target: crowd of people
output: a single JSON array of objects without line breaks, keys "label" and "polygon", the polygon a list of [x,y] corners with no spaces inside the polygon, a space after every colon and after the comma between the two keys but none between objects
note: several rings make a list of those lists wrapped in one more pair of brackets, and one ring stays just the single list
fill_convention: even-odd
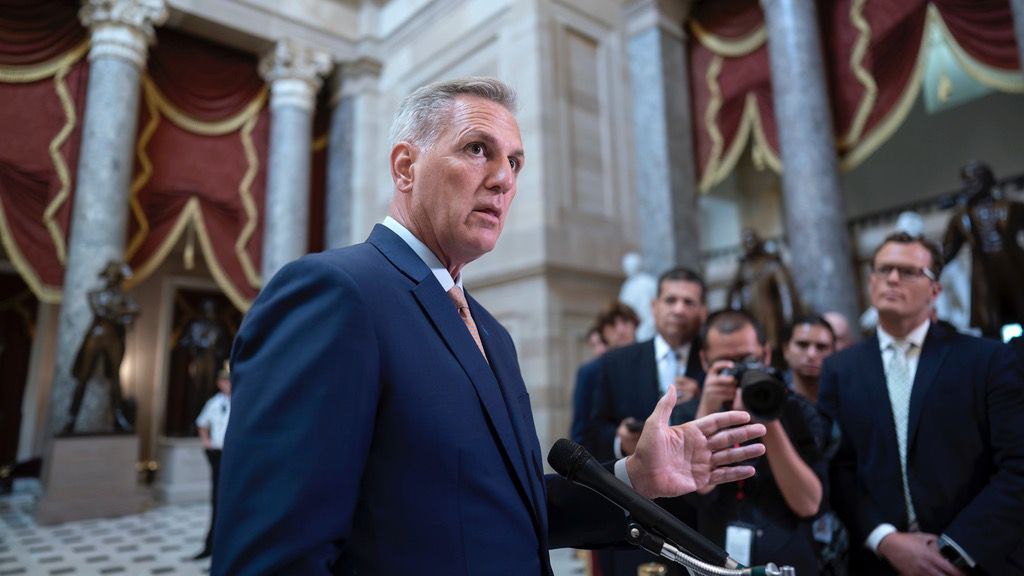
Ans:
[{"label": "crowd of people", "polygon": [[[400,105],[389,136],[393,193],[387,216],[361,244],[307,256],[287,265],[262,289],[237,334],[231,356],[231,421],[224,438],[212,548],[212,574],[506,574],[551,576],[550,547],[600,548],[610,563],[603,576],[636,575],[635,559],[607,551],[626,549],[627,516],[602,498],[544,469],[528,389],[522,377],[512,336],[463,286],[463,267],[495,248],[527,158],[515,116],[515,95],[507,85],[490,77],[436,82],[413,91]],[[572,435],[603,461],[602,469],[643,496],[653,498],[746,564],[774,563],[798,567],[798,574],[1022,574],[1024,561],[1024,383],[1011,349],[993,341],[959,335],[932,319],[942,260],[937,248],[921,237],[888,237],[873,257],[870,291],[879,319],[877,331],[841,352],[843,328],[835,321],[811,315],[794,321],[782,347],[789,376],[774,375],[773,350],[759,321],[742,310],[707,311],[705,283],[697,272],[678,267],[661,275],[650,307],[655,336],[633,344],[638,317],[626,307],[615,305],[596,323],[591,340],[601,356],[579,368]],[[576,450],[568,460],[582,466]]]},{"label": "crowd of people", "polygon": [[[618,326],[616,333],[628,335],[637,315],[618,301],[599,314],[591,331],[605,346],[577,371],[571,434],[599,459],[628,456],[637,444],[635,422],[651,411],[670,383],[678,386],[673,421],[682,422],[724,410],[745,408],[743,388],[756,379],[748,373],[781,379],[786,393],[777,413],[765,416],[764,456],[753,463],[758,473],[744,481],[712,487],[661,504],[744,563],[791,565],[801,574],[1024,574],[1024,432],[1024,360],[998,341],[962,335],[936,318],[934,306],[943,259],[937,245],[924,237],[898,232],[886,238],[871,258],[870,301],[878,311],[878,327],[853,344],[846,319],[838,312],[796,315],[779,340],[785,372],[778,374],[772,366],[773,347],[762,324],[740,306],[707,313],[705,284],[696,272],[680,268],[661,274],[651,306],[656,328],[655,338],[640,342],[605,337],[608,326]],[[603,576],[634,576],[639,565],[658,559],[642,551],[595,551],[595,572]]]}]

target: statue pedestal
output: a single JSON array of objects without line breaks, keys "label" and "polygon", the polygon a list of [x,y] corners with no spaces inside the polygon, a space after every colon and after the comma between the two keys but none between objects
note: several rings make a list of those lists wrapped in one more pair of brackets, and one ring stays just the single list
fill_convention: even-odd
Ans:
[{"label": "statue pedestal", "polygon": [[163,502],[174,504],[196,503],[209,501],[211,489],[211,477],[209,464],[199,438],[174,438],[164,437],[159,440],[160,471],[155,496]]},{"label": "statue pedestal", "polygon": [[42,526],[84,519],[114,517],[143,512],[148,499],[137,484],[137,464],[139,452],[139,438],[135,435],[99,435],[61,438],[54,439],[44,484],[44,493],[37,506],[36,521]]}]

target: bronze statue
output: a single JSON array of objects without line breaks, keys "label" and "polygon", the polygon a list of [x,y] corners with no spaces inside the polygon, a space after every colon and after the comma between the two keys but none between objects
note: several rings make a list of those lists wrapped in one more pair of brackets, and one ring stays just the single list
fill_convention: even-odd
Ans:
[{"label": "bronze statue", "polygon": [[747,228],[742,232],[742,243],[744,254],[740,260],[737,272],[728,292],[727,301],[730,308],[737,309],[744,309],[751,313],[765,329],[767,338],[772,347],[776,349],[780,348],[784,329],[802,309],[792,276],[776,252],[768,247],[754,230]]},{"label": "bronze statue", "polygon": [[89,302],[94,317],[75,359],[72,369],[72,375],[77,382],[69,414],[70,419],[61,433],[68,434],[73,432],[89,380],[96,375],[106,380],[109,385],[109,399],[114,431],[130,432],[132,428],[123,411],[119,371],[124,356],[126,331],[140,311],[138,305],[132,297],[124,293],[122,287],[123,280],[131,276],[131,271],[126,263],[111,260],[99,275],[106,280],[106,287],[89,293]]},{"label": "bronze statue", "polygon": [[190,421],[197,416],[202,405],[215,392],[217,372],[222,368],[230,350],[230,338],[227,329],[217,316],[216,304],[213,299],[206,298],[201,301],[199,314],[187,324],[183,333],[177,343],[177,347],[187,352],[188,364],[189,390],[187,396],[187,414]]},{"label": "bronze statue", "polygon": [[985,335],[998,336],[1002,325],[1012,323],[1024,323],[1024,204],[993,194],[995,178],[990,168],[984,163],[973,160],[963,166],[960,171],[962,193],[947,228],[943,243],[944,261],[949,262],[955,257],[965,242],[971,247],[971,325],[980,328]]}]

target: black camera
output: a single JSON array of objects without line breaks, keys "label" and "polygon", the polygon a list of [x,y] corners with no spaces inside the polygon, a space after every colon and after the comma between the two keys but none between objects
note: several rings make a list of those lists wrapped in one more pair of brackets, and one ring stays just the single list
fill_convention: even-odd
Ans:
[{"label": "black camera", "polygon": [[755,360],[736,361],[732,368],[722,370],[720,374],[734,377],[741,391],[741,398],[746,409],[753,417],[765,421],[778,419],[783,409],[788,391],[786,384],[778,371],[770,366]]}]

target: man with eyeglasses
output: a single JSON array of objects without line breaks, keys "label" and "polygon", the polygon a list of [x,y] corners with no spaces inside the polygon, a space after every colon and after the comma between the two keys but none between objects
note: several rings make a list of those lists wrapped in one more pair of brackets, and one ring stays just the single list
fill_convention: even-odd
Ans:
[{"label": "man with eyeglasses", "polygon": [[831,355],[823,364],[819,406],[838,423],[843,440],[831,467],[832,504],[851,532],[851,574],[1023,574],[1024,568],[1024,377],[1005,344],[963,335],[930,320],[934,302],[940,291],[941,254],[937,245],[920,236],[897,233],[886,238],[873,256],[869,288],[871,299],[879,314],[877,334],[844,351]]}]

